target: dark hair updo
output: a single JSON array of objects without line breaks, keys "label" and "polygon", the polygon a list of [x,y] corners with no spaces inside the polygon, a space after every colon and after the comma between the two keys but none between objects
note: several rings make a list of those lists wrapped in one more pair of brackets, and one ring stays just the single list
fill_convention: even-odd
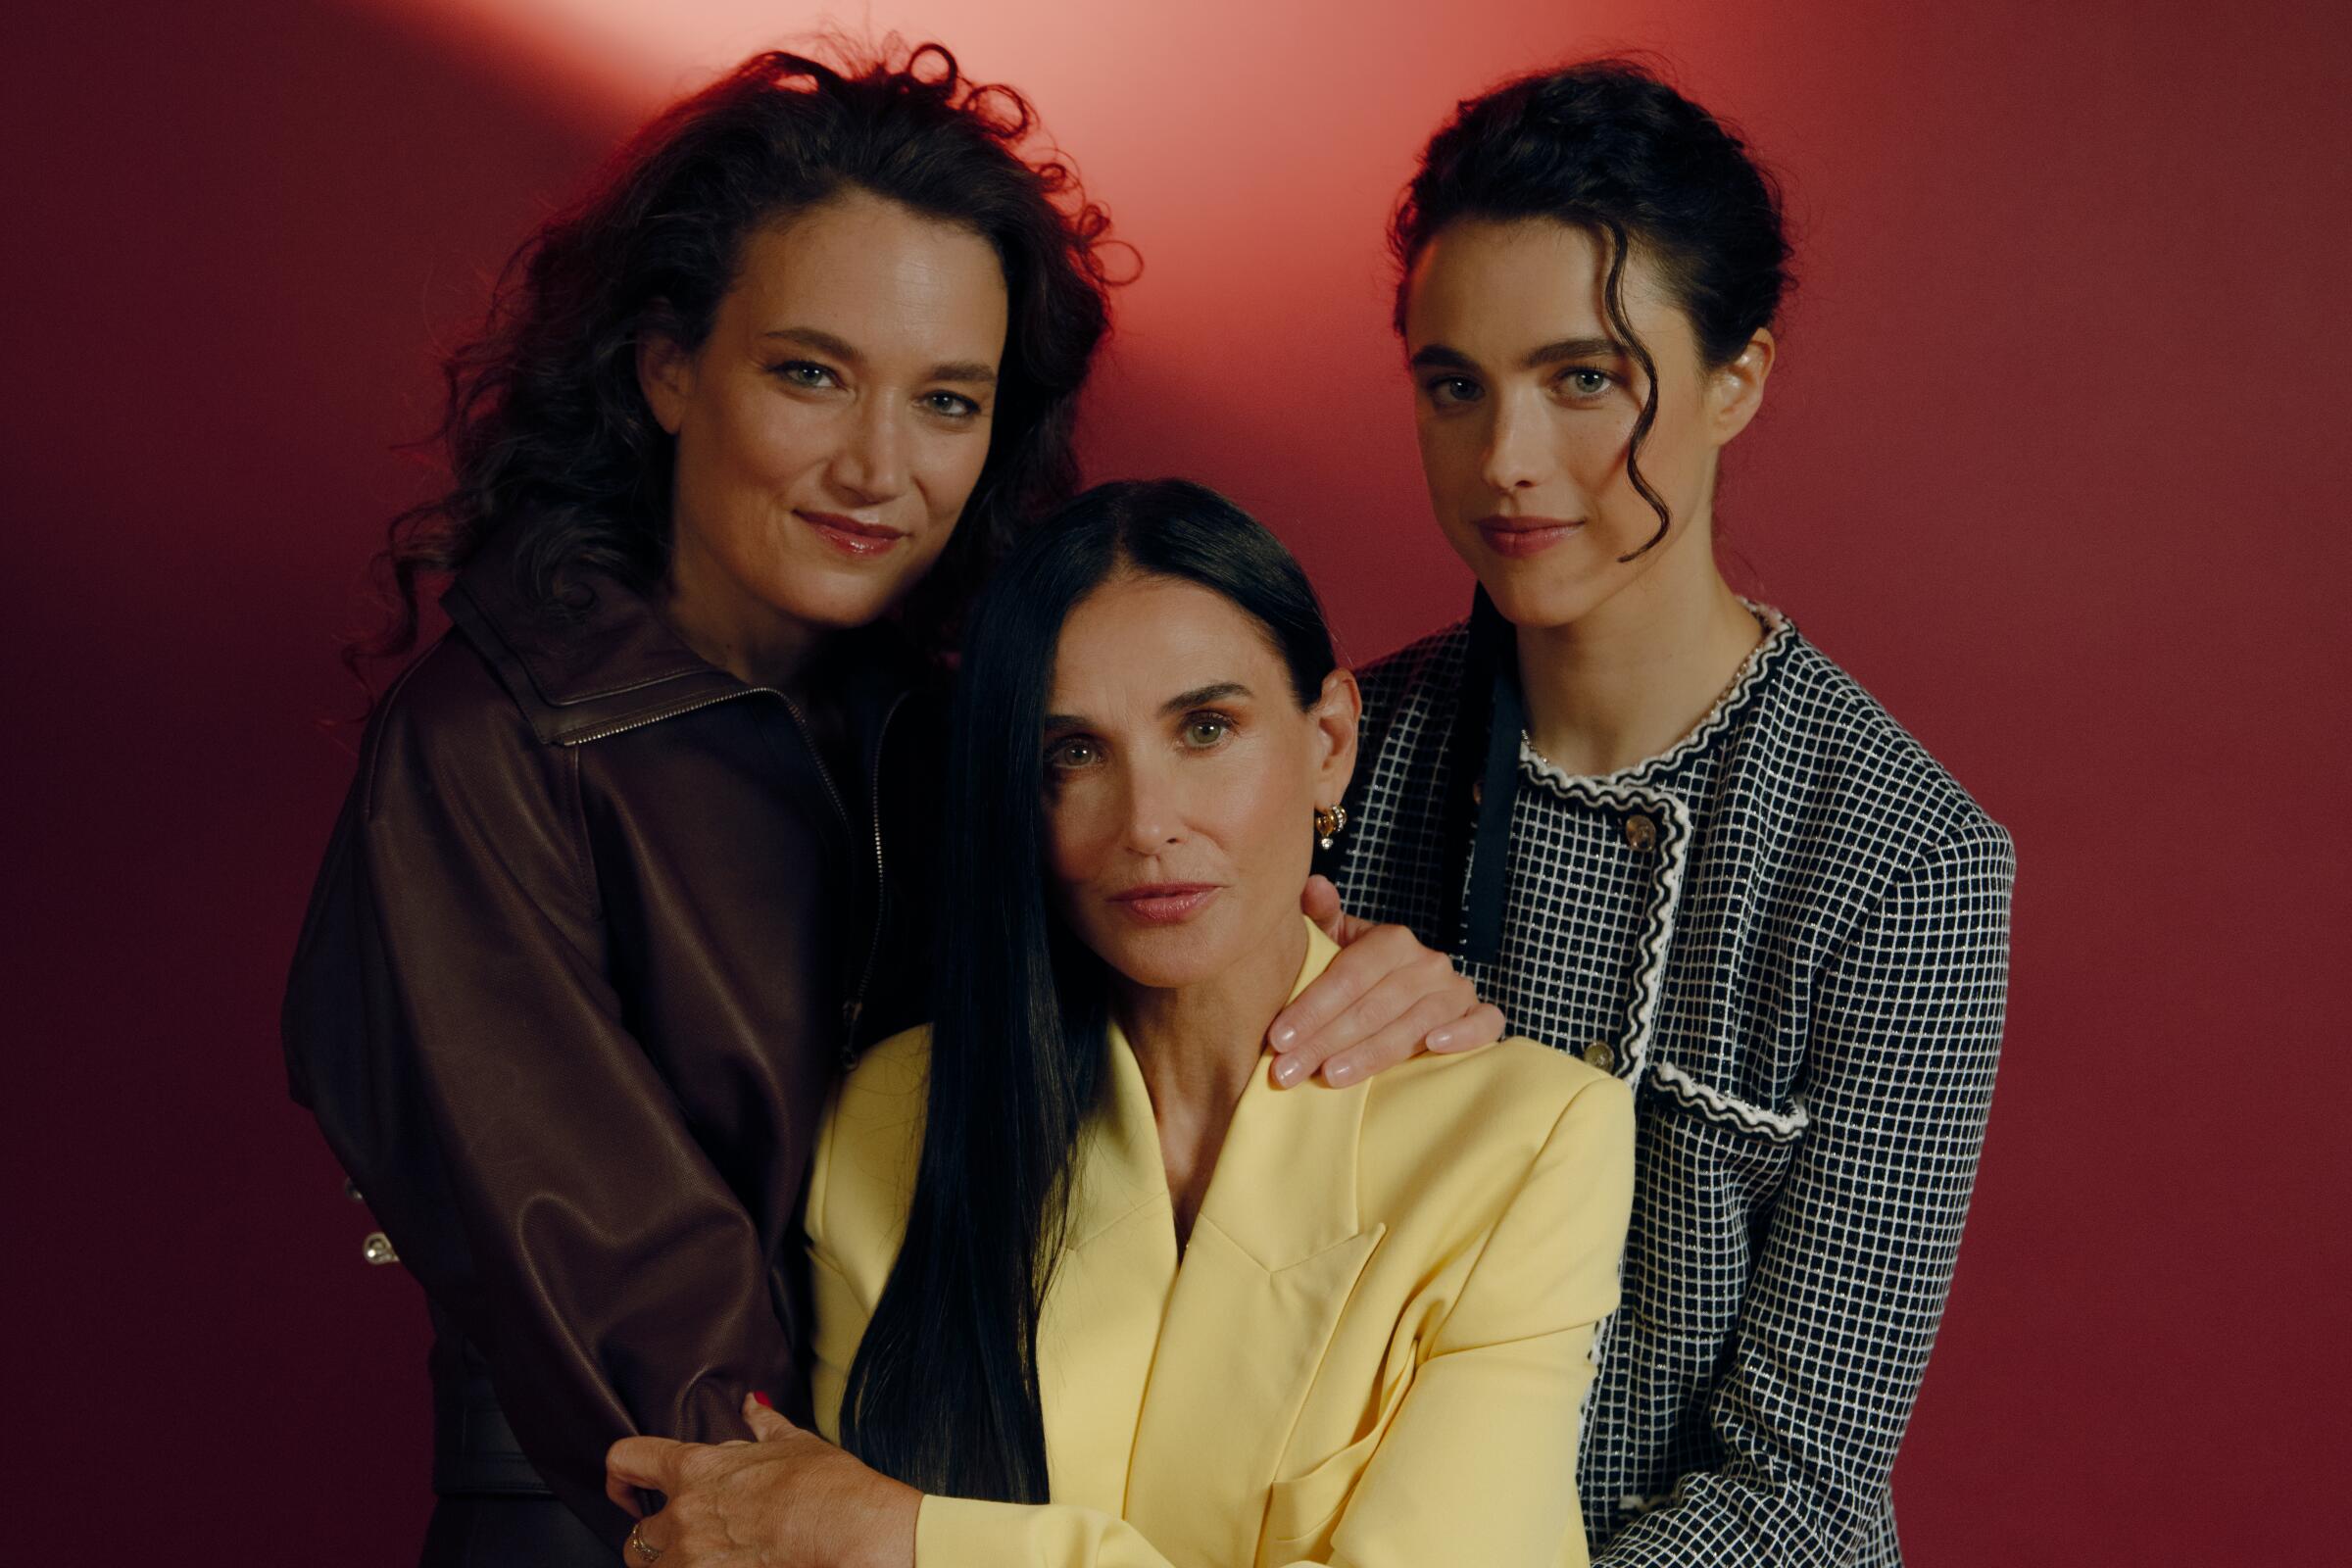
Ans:
[{"label": "dark hair updo", "polygon": [[1389,242],[1400,270],[1393,324],[1403,332],[1409,269],[1433,236],[1456,220],[1547,218],[1609,237],[1604,305],[1610,328],[1644,373],[1649,386],[1626,454],[1629,479],[1659,517],[1659,530],[1642,551],[1661,543],[1671,526],[1671,511],[1640,470],[1637,457],[1658,409],[1654,361],[1625,314],[1622,274],[1634,244],[1651,259],[1692,326],[1702,360],[1711,369],[1729,363],[1775,318],[1789,281],[1781,201],[1772,176],[1754,161],[1739,134],[1632,59],[1608,58],[1520,76],[1461,105],[1430,141],[1391,219]]},{"label": "dark hair updo", "polygon": [[656,331],[692,353],[705,341],[754,230],[857,189],[981,234],[1000,258],[1008,294],[1008,323],[990,450],[954,538],[901,613],[921,640],[940,641],[1017,526],[1065,500],[1079,479],[1073,443],[1076,400],[1108,323],[1102,252],[1109,221],[1058,156],[1025,156],[1037,116],[1015,89],[966,81],[949,51],[935,43],[831,66],[796,53],[764,52],[659,116],[618,151],[592,191],[531,235],[506,266],[481,333],[445,361],[447,403],[437,436],[448,446],[453,487],[394,520],[385,557],[399,605],[391,630],[353,655],[403,652],[416,636],[418,576],[460,569],[495,535],[517,534],[516,564],[534,598],[553,607],[575,602],[582,567],[645,590],[667,572],[674,444],[648,408],[635,373],[639,338]]},{"label": "dark hair updo", "polygon": [[1124,573],[1196,583],[1232,604],[1262,631],[1282,660],[1300,710],[1311,709],[1338,661],[1319,602],[1298,564],[1270,532],[1222,496],[1185,480],[1119,481],[1086,490],[1012,551],[974,608],[957,685],[943,789],[937,906],[951,913],[936,950],[925,1131],[905,1237],[849,1374],[840,1420],[845,1447],[876,1469],[926,1492],[989,1500],[1044,1503],[1050,1491],[1036,1352],[1039,1320],[1060,1250],[1075,1150],[1104,1082],[1108,1013],[1104,966],[1052,912],[1047,887],[1045,721],[1061,635],[1073,609]]}]

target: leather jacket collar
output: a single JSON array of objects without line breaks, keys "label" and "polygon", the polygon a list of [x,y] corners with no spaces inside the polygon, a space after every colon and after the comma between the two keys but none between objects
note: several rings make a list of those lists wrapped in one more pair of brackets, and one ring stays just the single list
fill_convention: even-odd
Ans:
[{"label": "leather jacket collar", "polygon": [[[460,573],[440,601],[452,621],[478,649],[543,744],[576,746],[761,690],[702,660],[667,623],[641,592],[602,572],[583,574],[586,603],[574,612],[552,613],[534,591],[514,539],[493,539]],[[843,661],[845,693],[854,713],[885,705],[921,679],[922,662],[896,627],[881,625],[852,635],[861,646]]]}]

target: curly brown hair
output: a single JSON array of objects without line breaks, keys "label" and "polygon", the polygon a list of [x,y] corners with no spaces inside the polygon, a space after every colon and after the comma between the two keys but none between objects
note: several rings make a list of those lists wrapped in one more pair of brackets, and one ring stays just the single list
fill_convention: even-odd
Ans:
[{"label": "curly brown hair", "polygon": [[482,330],[445,359],[446,407],[431,438],[448,452],[451,488],[393,519],[377,567],[387,580],[391,624],[346,650],[347,662],[403,653],[416,645],[420,583],[458,571],[495,536],[516,535],[514,561],[530,597],[556,614],[584,607],[592,571],[647,591],[667,573],[673,444],[648,409],[635,374],[638,339],[656,331],[691,352],[704,342],[751,232],[854,187],[974,230],[992,243],[1004,270],[1010,311],[990,451],[952,542],[898,615],[926,647],[947,646],[977,584],[1025,522],[1066,500],[1080,480],[1074,443],[1077,399],[1107,328],[1106,218],[1058,153],[1028,150],[1040,124],[1031,104],[1012,87],[967,82],[947,48],[927,42],[897,58],[889,46],[837,68],[799,53],[764,52],[658,116],[617,152],[586,195],[531,234],[502,270]]}]

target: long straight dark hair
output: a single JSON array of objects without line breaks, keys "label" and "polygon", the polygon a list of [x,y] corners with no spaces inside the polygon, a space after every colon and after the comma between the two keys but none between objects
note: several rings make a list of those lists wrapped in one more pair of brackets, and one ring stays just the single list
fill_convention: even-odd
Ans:
[{"label": "long straight dark hair", "polygon": [[1061,631],[1074,607],[1121,571],[1192,581],[1222,596],[1260,625],[1285,661],[1300,709],[1313,705],[1337,661],[1321,608],[1300,567],[1270,532],[1215,492],[1182,480],[1109,483],[1085,492],[1038,527],[1004,563],[973,610],[950,736],[926,1127],[906,1237],[850,1373],[842,1420],[845,1446],[875,1468],[929,1493],[990,1500],[1044,1502],[1050,1494],[1036,1351],[1038,1323],[1062,1241],[1078,1137],[1104,1080],[1107,1000],[1103,966],[1051,912],[1046,886],[1044,718]]}]

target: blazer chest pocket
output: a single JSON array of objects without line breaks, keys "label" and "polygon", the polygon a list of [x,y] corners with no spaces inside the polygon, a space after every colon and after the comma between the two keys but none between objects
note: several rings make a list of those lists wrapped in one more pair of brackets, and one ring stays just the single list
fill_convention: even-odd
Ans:
[{"label": "blazer chest pocket", "polygon": [[1307,1560],[1319,1560],[1361,1477],[1408,1393],[1418,1362],[1416,1346],[1408,1340],[1394,1348],[1391,1366],[1370,1432],[1299,1474],[1270,1485],[1258,1562],[1265,1566]]},{"label": "blazer chest pocket", "polygon": [[1320,1555],[1385,1431],[1385,1426],[1342,1449],[1300,1476],[1276,1482],[1270,1487],[1259,1560],[1260,1565],[1286,1564]]}]

